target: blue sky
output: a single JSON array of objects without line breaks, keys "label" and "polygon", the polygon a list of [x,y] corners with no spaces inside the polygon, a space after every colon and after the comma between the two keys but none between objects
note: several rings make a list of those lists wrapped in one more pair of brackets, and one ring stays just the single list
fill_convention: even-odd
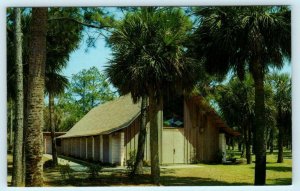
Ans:
[{"label": "blue sky", "polygon": [[[102,71],[107,63],[110,56],[111,51],[110,48],[106,47],[105,44],[105,40],[101,38],[100,38],[96,41],[95,46],[97,47],[91,47],[87,49],[87,46],[84,39],[81,43],[80,42],[79,48],[72,53],[71,53],[68,65],[67,66],[62,72],[64,76],[71,77],[73,73],[74,74],[75,74],[84,69],[89,69],[89,68],[94,66],[98,68],[98,69]],[[86,36],[83,38],[86,39]]]}]

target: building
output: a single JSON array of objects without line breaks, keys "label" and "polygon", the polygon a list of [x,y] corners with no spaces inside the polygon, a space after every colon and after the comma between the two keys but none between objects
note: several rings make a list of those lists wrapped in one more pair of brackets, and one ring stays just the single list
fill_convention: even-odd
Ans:
[{"label": "building", "polygon": [[[51,132],[43,132],[43,146],[44,144],[43,150],[44,154],[52,154],[52,147]],[[56,137],[66,134],[66,132],[55,132],[55,137]],[[59,138],[56,144],[59,146],[60,146],[60,140]],[[60,147],[57,148],[60,149]]]},{"label": "building", "polygon": [[[226,125],[226,124],[206,102],[201,96],[193,96],[188,98],[181,97],[164,99],[169,101],[164,102],[164,111],[158,112],[159,130],[159,156],[161,164],[185,163],[200,162],[211,162],[215,161],[219,152],[225,152],[226,144],[226,140],[225,136],[234,136],[239,135]],[[89,160],[99,161],[124,165],[124,162],[129,158],[130,153],[137,150],[139,126],[140,108],[140,103],[136,104],[133,103],[130,95],[126,95],[112,101],[110,101],[94,108],[89,112],[64,135],[57,138],[61,140],[60,153],[58,154]],[[144,160],[150,161],[149,122],[147,125],[147,133]]]}]

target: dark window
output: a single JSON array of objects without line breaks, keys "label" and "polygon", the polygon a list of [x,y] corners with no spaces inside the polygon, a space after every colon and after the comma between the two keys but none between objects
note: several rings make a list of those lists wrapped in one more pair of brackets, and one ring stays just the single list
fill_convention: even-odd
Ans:
[{"label": "dark window", "polygon": [[163,112],[163,126],[166,127],[176,127],[176,128],[180,127],[184,127],[184,122],[183,117],[184,119],[183,109],[183,96],[172,96],[167,97],[164,97]]}]

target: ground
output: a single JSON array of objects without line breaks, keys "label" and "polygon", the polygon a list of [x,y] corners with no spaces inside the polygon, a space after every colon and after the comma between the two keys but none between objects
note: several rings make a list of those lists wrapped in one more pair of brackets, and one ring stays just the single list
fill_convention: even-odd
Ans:
[{"label": "ground", "polygon": [[[254,162],[250,165],[245,164],[229,165],[197,164],[189,165],[167,166],[161,166],[161,185],[168,186],[199,186],[222,185],[253,185],[254,179]],[[77,169],[75,167],[76,172],[72,172],[70,178],[62,178],[60,168],[52,169],[44,169],[44,180],[45,186],[117,186],[132,185],[147,186],[152,185],[150,182],[150,169],[146,167],[146,171],[145,175],[132,179],[127,176],[126,169],[120,168],[104,168],[101,172],[99,178],[89,178],[87,170]],[[292,183],[292,158],[290,152],[286,151],[284,154],[284,163],[280,164],[276,163],[276,153],[267,155],[267,176],[266,185],[287,185]],[[11,155],[8,155],[8,183],[10,186],[11,163],[12,159]],[[44,161],[49,160],[50,159],[44,156]]]}]

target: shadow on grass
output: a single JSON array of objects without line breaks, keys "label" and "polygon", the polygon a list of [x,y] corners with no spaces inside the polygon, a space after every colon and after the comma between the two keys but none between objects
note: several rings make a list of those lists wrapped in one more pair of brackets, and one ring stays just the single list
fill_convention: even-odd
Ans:
[{"label": "shadow on grass", "polygon": [[[57,177],[51,181],[47,181],[46,184],[50,186],[87,186],[85,187],[94,186],[156,186],[151,183],[151,175],[141,175],[134,178],[128,178],[125,174],[117,173],[118,174],[106,175],[101,175],[97,178],[94,179],[84,178],[78,174],[75,178],[64,180]],[[164,186],[209,186],[232,185],[252,185],[244,182],[236,183],[232,183],[221,181],[219,181],[207,178],[186,177],[166,176],[161,176],[160,183]]]},{"label": "shadow on grass", "polygon": [[281,172],[288,172],[292,171],[292,167],[277,166],[267,166],[266,169],[269,170]]},{"label": "shadow on grass", "polygon": [[272,184],[277,185],[291,185],[292,183],[292,178],[279,178],[275,179],[273,182],[272,180]]},{"label": "shadow on grass", "polygon": [[228,185],[234,186],[243,185],[252,185],[250,184],[245,182],[233,183],[215,180],[214,179],[206,178],[187,177],[166,176],[164,176],[162,177],[161,178],[161,184],[165,186],[221,186]]},{"label": "shadow on grass", "polygon": [[[292,171],[292,167],[278,166],[266,166],[266,170],[268,170],[280,172],[291,172]],[[255,167],[251,167],[251,169],[255,169]],[[277,163],[271,163],[274,164],[279,164]]]}]

